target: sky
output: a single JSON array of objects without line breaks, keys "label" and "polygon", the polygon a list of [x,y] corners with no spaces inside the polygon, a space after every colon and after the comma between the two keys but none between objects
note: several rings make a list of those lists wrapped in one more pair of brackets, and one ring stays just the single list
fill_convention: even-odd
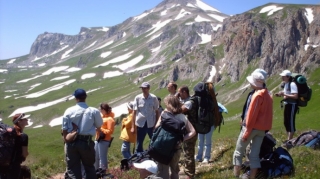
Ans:
[{"label": "sky", "polygon": [[[39,35],[45,32],[56,33],[60,33],[68,35],[75,35],[79,33],[81,27],[92,27],[113,26],[118,24],[129,18],[140,14],[147,10],[151,9],[163,1],[161,0],[75,0],[0,0],[0,60],[9,59],[28,54],[33,43]],[[270,2],[278,3],[301,4],[315,4],[320,5],[320,0],[232,0],[225,0],[221,1],[213,0],[201,0],[211,6],[228,15],[232,15],[239,14]]]}]

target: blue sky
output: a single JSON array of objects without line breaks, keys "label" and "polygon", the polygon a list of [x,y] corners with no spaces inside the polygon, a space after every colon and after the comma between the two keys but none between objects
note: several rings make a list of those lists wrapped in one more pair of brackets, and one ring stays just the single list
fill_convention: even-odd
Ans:
[{"label": "blue sky", "polygon": [[[163,0],[75,0],[0,0],[0,59],[6,59],[20,56],[28,54],[32,44],[39,34],[46,32],[60,33],[70,35],[75,35],[79,33],[81,27],[91,27],[112,26],[120,23],[130,17],[138,15],[144,11],[152,8],[159,4]],[[228,0],[222,0],[218,1],[212,0],[202,0],[202,1],[224,13],[229,15],[238,14],[269,2],[303,4],[316,4],[320,5],[320,0]]]}]

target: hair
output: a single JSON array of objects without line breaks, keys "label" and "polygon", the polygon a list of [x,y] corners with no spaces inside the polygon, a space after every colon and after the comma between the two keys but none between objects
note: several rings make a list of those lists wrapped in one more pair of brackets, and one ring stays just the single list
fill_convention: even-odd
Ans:
[{"label": "hair", "polygon": [[183,91],[187,93],[189,95],[190,95],[189,92],[189,88],[188,87],[184,85],[185,86],[180,87],[180,91],[183,92]]},{"label": "hair", "polygon": [[171,81],[170,83],[169,81],[169,85],[171,83],[175,90],[177,90],[177,86],[178,87],[176,83],[174,81]]},{"label": "hair", "polygon": [[159,97],[157,97],[158,101],[161,101],[161,98]]},{"label": "hair", "polygon": [[[18,136],[20,136],[22,132],[22,130],[20,126],[19,127],[18,123],[19,120],[24,119],[25,114],[23,113],[18,113],[14,115],[12,119],[13,125],[14,123],[14,127],[16,131]],[[16,120],[18,119],[18,121],[14,122],[16,121],[14,120]]]},{"label": "hair", "polygon": [[107,114],[111,112],[112,110],[112,108],[106,103],[101,103],[100,105],[100,109],[101,109],[105,110]]},{"label": "hair", "polygon": [[166,106],[166,109],[174,114],[177,114],[182,113],[182,109],[181,106],[182,106],[179,100],[176,96],[172,96],[170,95],[166,97],[165,96],[164,102]]},{"label": "hair", "polygon": [[87,95],[82,95],[75,98],[79,100],[79,101],[84,102],[86,99]]}]

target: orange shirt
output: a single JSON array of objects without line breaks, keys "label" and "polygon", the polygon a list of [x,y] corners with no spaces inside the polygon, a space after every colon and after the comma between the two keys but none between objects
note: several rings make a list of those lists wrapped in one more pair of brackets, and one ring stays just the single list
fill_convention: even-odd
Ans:
[{"label": "orange shirt", "polygon": [[246,121],[246,128],[247,128],[243,136],[244,139],[247,139],[253,129],[262,130],[269,130],[272,128],[273,112],[273,100],[269,93],[267,89],[262,89],[260,90],[256,90],[252,96],[252,97],[247,114]]},{"label": "orange shirt", "polygon": [[[101,127],[101,131],[105,134],[106,134],[105,138],[102,140],[106,140],[110,141],[111,139],[111,137],[114,131],[115,124],[114,117],[114,113],[112,112],[106,115],[103,115],[101,116],[103,120],[103,123]],[[96,133],[96,141],[99,137],[99,133]]]}]

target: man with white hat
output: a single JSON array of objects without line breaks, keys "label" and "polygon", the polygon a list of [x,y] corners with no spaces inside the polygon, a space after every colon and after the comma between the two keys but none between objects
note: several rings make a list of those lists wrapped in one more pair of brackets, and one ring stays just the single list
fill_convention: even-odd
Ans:
[{"label": "man with white hat", "polygon": [[296,131],[295,124],[295,119],[296,113],[298,109],[297,103],[298,95],[298,89],[296,84],[291,82],[292,80],[291,72],[288,70],[284,70],[280,75],[285,85],[283,90],[276,94],[277,97],[283,97],[284,105],[285,105],[284,110],[284,125],[286,129],[287,133],[287,140],[288,140],[292,139],[295,131]]},{"label": "man with white hat", "polygon": [[141,179],[163,179],[160,177],[156,177],[157,171],[158,173],[158,169],[157,165],[154,161],[150,160],[146,160],[140,163],[133,163],[133,166],[139,170],[140,176]]},{"label": "man with white hat", "polygon": [[[158,100],[155,95],[150,93],[150,84],[147,82],[143,82],[140,86],[142,92],[143,93],[136,96],[133,102],[134,104],[132,123],[131,132],[133,133],[137,132],[137,147],[136,152],[143,152],[143,142],[146,135],[148,134],[149,138],[151,139],[153,133],[153,129],[159,116],[159,110],[158,112],[159,104]],[[135,131],[135,126],[137,126],[137,131]]]}]

